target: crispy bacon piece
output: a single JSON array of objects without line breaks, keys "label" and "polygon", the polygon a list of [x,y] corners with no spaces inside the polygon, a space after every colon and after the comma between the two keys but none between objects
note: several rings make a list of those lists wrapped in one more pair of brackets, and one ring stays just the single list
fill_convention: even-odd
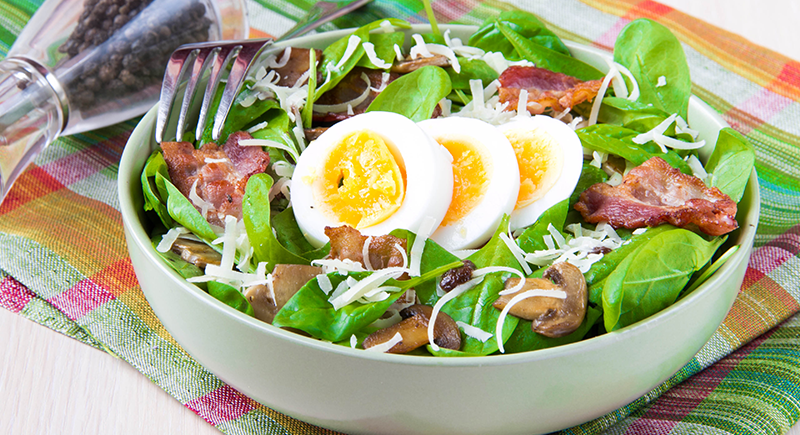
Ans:
[{"label": "crispy bacon piece", "polygon": [[653,157],[648,160],[625,175],[621,184],[615,187],[602,183],[595,184],[582,193],[575,207],[583,216],[586,221],[591,223],[608,222],[615,228],[623,227],[631,229],[668,223],[680,227],[694,227],[707,234],[714,236],[725,234],[737,228],[738,224],[735,219],[737,205],[732,199],[717,188],[708,188],[699,178],[684,174],[659,157]]},{"label": "crispy bacon piece", "polygon": [[[328,258],[343,260],[347,259],[364,264],[363,247],[368,237],[363,235],[357,230],[349,226],[345,225],[337,227],[325,227],[325,234],[330,238],[330,252]],[[402,267],[405,259],[396,246],[400,246],[404,253],[406,248],[406,240],[390,235],[373,236],[369,246],[369,258],[370,264],[374,270],[390,267]]]},{"label": "crispy bacon piece", "polygon": [[[328,105],[340,104],[354,99],[358,97],[364,92],[367,85],[362,77],[362,73],[366,75],[369,79],[371,88],[378,89],[382,83],[383,77],[383,72],[379,70],[374,70],[361,67],[355,67],[334,87],[320,97],[316,102],[317,104]],[[356,106],[352,107],[353,113],[349,114],[345,111],[333,113],[319,113],[315,111],[313,115],[314,122],[323,122],[328,123],[341,121],[357,114],[364,113],[371,102],[376,98],[379,93],[372,89],[366,99],[361,103]],[[387,85],[399,77],[400,75],[396,73],[390,73],[389,77],[386,83]]]},{"label": "crispy bacon piece", "polygon": [[[241,201],[247,181],[251,175],[265,171],[269,163],[269,155],[259,147],[239,146],[239,140],[252,138],[248,132],[238,132],[230,135],[222,148],[212,143],[203,145],[200,149],[195,149],[190,142],[163,142],[161,146],[168,169],[171,181],[195,206],[202,214],[204,206],[208,208],[204,215],[210,223],[222,226],[226,215],[242,219]],[[204,203],[192,200],[191,190],[195,185],[195,192]]]},{"label": "crispy bacon piece", "polygon": [[532,114],[542,114],[549,106],[556,112],[561,112],[582,102],[594,100],[602,84],[602,80],[588,81],[584,82],[574,77],[540,68],[527,66],[510,66],[499,77],[500,84],[499,95],[501,103],[509,103],[506,110],[516,110],[521,89],[528,90],[527,109]]}]

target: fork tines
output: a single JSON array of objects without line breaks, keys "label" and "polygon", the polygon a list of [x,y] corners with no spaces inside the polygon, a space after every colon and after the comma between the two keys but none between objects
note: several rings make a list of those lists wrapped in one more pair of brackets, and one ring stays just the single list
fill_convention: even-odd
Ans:
[{"label": "fork tines", "polygon": [[186,79],[184,94],[180,107],[175,136],[176,140],[181,140],[187,127],[187,121],[198,85],[202,80],[207,79],[196,127],[195,138],[199,141],[203,135],[209,115],[209,110],[220,82],[227,79],[217,111],[214,115],[214,123],[212,129],[212,139],[217,141],[220,137],[224,122],[242,85],[251,65],[260,55],[264,49],[273,43],[272,38],[220,42],[210,42],[187,44],[180,47],[172,54],[168,63],[162,85],[155,133],[157,142],[162,142],[165,138],[165,131],[171,120],[176,95],[181,84]]}]

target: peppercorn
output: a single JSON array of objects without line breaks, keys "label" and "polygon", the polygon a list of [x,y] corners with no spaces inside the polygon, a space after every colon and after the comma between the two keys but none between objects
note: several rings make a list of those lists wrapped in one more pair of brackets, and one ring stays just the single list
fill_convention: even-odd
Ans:
[{"label": "peppercorn", "polygon": [[70,74],[80,78],[65,89],[71,105],[84,112],[100,109],[104,104],[115,102],[120,105],[120,96],[152,86],[160,86],[170,54],[182,44],[209,40],[212,21],[205,15],[209,12],[201,0],[85,0],[78,24],[69,37],[59,48],[59,52],[67,54],[60,64],[67,64],[77,57],[81,60],[70,66]]}]

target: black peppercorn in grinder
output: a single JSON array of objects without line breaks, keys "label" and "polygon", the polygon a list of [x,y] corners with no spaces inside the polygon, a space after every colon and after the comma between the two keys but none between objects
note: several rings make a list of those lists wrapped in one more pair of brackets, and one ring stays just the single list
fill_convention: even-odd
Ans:
[{"label": "black peppercorn in grinder", "polygon": [[225,39],[240,39],[247,36],[248,26],[244,0],[47,0],[40,7],[23,30],[0,65],[0,202],[4,198],[16,178],[42,149],[59,137],[115,124],[142,114],[157,102],[166,65],[172,52],[179,46],[186,43]]}]

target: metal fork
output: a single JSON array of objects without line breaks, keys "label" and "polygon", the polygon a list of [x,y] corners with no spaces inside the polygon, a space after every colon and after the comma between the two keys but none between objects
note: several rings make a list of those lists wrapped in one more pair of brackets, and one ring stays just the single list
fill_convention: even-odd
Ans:
[{"label": "metal fork", "polygon": [[[195,132],[196,139],[200,140],[206,127],[210,107],[221,80],[227,80],[217,111],[214,115],[212,131],[212,140],[219,140],[225,120],[240,90],[252,64],[261,57],[274,54],[284,48],[275,48],[273,38],[262,39],[197,43],[183,45],[173,52],[168,63],[162,85],[155,134],[157,142],[163,142],[166,128],[173,114],[173,107],[178,90],[184,79],[186,82],[177,122],[176,140],[181,140],[186,130],[190,109],[199,83],[207,74],[208,80],[205,89]],[[278,40],[302,35],[338,17],[348,13],[368,3],[373,0],[349,0],[331,2],[318,1],[294,27],[282,35]],[[230,73],[224,75],[230,65]]]}]

